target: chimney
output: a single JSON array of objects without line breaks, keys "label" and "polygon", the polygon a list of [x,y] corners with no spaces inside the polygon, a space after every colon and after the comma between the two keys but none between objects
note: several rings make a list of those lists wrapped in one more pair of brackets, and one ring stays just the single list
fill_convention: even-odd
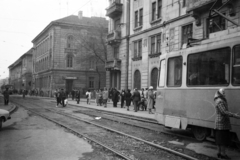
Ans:
[{"label": "chimney", "polygon": [[80,11],[78,13],[78,17],[81,21],[82,17],[83,13],[84,12]]}]

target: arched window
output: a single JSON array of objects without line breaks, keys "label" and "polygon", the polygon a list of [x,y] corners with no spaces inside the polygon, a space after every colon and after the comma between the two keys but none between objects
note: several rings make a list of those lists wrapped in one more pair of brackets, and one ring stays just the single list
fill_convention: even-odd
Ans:
[{"label": "arched window", "polygon": [[69,68],[73,67],[73,56],[71,55],[67,55],[67,60],[66,58],[67,62],[66,64],[67,66]]},{"label": "arched window", "polygon": [[158,70],[157,68],[154,68],[151,73],[151,87],[152,85],[155,90],[157,86]]},{"label": "arched window", "polygon": [[141,89],[141,75],[139,70],[136,70],[134,74],[134,88]]},{"label": "arched window", "polygon": [[73,48],[73,36],[71,35],[67,37],[67,48]]}]

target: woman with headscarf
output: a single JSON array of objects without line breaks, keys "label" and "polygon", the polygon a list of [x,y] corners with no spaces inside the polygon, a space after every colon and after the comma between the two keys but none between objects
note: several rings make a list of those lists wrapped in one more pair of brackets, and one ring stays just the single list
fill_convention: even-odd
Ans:
[{"label": "woman with headscarf", "polygon": [[153,114],[152,109],[153,109],[154,101],[154,95],[153,88],[151,85],[148,90],[147,96],[147,100],[148,102],[147,106],[149,113],[149,114]]},{"label": "woman with headscarf", "polygon": [[216,113],[215,126],[215,138],[216,144],[218,148],[218,155],[217,153],[218,158],[227,159],[231,159],[226,155],[225,151],[226,147],[229,143],[230,139],[230,132],[231,128],[230,119],[229,117],[240,118],[240,116],[236,114],[232,113],[228,111],[228,105],[227,101],[225,97],[225,89],[221,88],[216,92],[214,97]]}]

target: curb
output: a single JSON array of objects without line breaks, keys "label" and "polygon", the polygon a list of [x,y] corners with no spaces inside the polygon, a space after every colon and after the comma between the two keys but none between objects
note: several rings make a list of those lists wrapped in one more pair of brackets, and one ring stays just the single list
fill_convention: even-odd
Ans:
[{"label": "curb", "polygon": [[12,107],[9,111],[10,114],[14,113],[16,111],[17,107],[16,105],[12,105]]}]

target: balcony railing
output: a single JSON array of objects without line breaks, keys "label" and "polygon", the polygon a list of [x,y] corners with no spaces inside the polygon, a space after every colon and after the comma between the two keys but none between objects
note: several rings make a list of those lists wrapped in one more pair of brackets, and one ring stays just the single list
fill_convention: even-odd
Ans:
[{"label": "balcony railing", "polygon": [[210,8],[213,3],[214,2],[217,0],[189,0],[187,8],[188,13],[189,12],[195,10],[200,10]]},{"label": "balcony railing", "polygon": [[107,35],[107,39],[108,45],[114,45],[118,43],[120,43],[121,39],[121,31],[114,30],[114,31],[110,33]]},{"label": "balcony railing", "polygon": [[119,59],[114,59],[116,60],[108,61],[105,63],[105,67],[106,71],[117,70],[121,70],[121,60]]},{"label": "balcony railing", "polygon": [[120,4],[120,0],[116,0],[106,9],[107,11],[106,16],[111,17],[109,18],[114,18],[120,16],[122,13],[122,8],[123,4],[121,2]]}]

